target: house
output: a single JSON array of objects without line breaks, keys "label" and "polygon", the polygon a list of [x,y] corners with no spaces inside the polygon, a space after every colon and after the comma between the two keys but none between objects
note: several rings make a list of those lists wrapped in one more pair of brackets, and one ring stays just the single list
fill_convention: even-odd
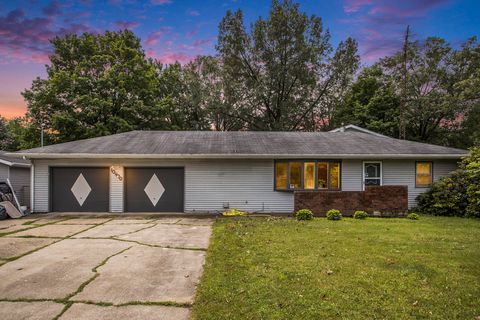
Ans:
[{"label": "house", "polygon": [[371,210],[404,211],[415,205],[416,196],[427,189],[432,183],[456,168],[458,160],[468,153],[464,150],[395,139],[351,126],[332,132],[243,132],[157,131],[134,131],[21,151],[15,155],[32,160],[32,207],[34,212],[58,211],[126,212],[221,212],[231,207],[252,212],[293,213],[296,204],[317,206],[316,211],[324,210],[319,205],[327,206],[332,203],[339,205],[349,204],[348,211],[366,206]]},{"label": "house", "polygon": [[15,157],[9,156],[4,151],[0,151],[0,182],[5,182],[9,180],[14,190],[18,200],[21,206],[30,206],[30,161]]}]

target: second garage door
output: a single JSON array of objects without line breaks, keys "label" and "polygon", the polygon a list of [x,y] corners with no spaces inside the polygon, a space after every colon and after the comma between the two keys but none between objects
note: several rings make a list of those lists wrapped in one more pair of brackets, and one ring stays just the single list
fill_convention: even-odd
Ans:
[{"label": "second garage door", "polygon": [[183,212],[184,186],[184,168],[125,168],[125,207],[127,212]]}]

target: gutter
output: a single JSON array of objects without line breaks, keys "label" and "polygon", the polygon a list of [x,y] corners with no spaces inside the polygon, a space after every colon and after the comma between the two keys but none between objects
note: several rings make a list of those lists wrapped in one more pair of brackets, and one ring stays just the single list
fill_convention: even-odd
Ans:
[{"label": "gutter", "polygon": [[[32,165],[31,164],[21,163],[14,162],[5,160],[4,159],[0,159],[0,164],[4,164],[10,167],[19,167],[28,168]],[[16,155],[12,153],[11,156],[15,156]]]},{"label": "gutter", "polygon": [[81,153],[12,153],[8,156],[23,157],[31,159],[318,159],[316,158],[325,159],[394,159],[460,159],[468,154],[467,152],[463,154],[376,154],[372,153],[364,154],[103,154]]}]

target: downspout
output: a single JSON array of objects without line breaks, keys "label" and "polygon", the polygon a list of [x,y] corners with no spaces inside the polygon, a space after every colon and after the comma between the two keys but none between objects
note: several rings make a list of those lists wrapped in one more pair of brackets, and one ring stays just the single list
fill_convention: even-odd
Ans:
[{"label": "downspout", "polygon": [[35,180],[34,176],[35,170],[34,162],[32,159],[31,163],[30,176],[31,174],[30,181],[30,212],[34,212],[34,186]]}]

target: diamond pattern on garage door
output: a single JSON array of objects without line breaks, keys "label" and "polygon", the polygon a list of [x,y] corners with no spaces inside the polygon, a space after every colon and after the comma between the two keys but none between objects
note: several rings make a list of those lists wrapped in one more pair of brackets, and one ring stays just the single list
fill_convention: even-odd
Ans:
[{"label": "diamond pattern on garage door", "polygon": [[161,182],[158,178],[156,174],[154,173],[144,189],[144,191],[154,206],[156,206],[158,202],[162,196],[165,191],[165,189]]},{"label": "diamond pattern on garage door", "polygon": [[50,189],[51,211],[64,212],[107,212],[109,209],[109,167],[50,167]]},{"label": "diamond pattern on garage door", "polygon": [[125,210],[129,212],[183,212],[184,183],[184,169],[176,167],[125,167]]},{"label": "diamond pattern on garage door", "polygon": [[71,189],[71,191],[78,202],[81,207],[85,201],[90,193],[92,189],[85,178],[82,173],[80,173],[76,180]]}]

